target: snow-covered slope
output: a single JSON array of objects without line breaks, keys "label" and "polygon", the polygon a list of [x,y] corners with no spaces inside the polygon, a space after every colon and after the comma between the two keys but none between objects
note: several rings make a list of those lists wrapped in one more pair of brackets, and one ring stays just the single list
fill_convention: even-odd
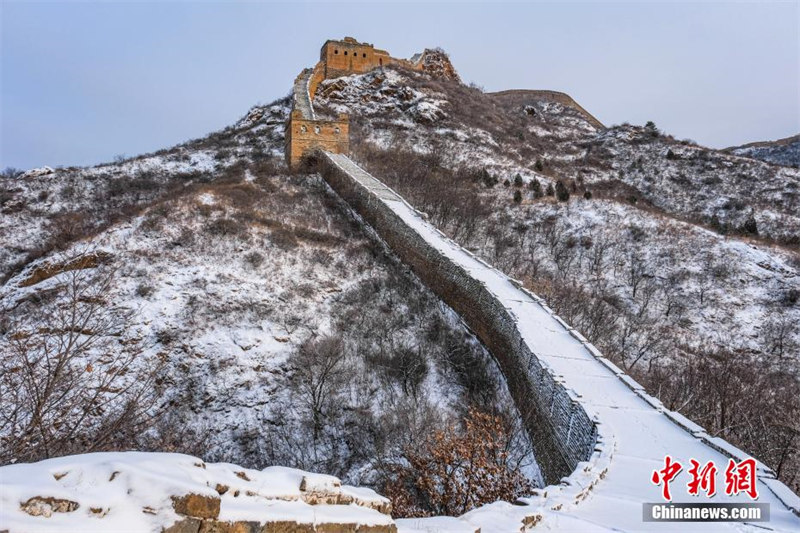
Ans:
[{"label": "snow-covered slope", "polygon": [[[351,215],[317,175],[289,175],[280,157],[289,99],[254,108],[231,128],[168,150],[93,168],[44,170],[0,179],[0,277],[0,349],[12,356],[2,359],[3,424],[0,428],[2,462],[37,460],[26,451],[56,436],[59,453],[137,448],[177,451],[257,468],[276,463],[335,474],[349,483],[378,487],[386,466],[400,460],[403,447],[443,425],[461,420],[469,404],[515,419],[502,379],[486,352],[453,313],[430,294]],[[797,443],[800,264],[797,253],[799,171],[710,150],[661,134],[653,125],[604,128],[572,100],[539,91],[502,96],[413,73],[386,69],[324,82],[314,103],[320,113],[350,112],[353,156],[397,190],[456,241],[542,295],[566,319],[665,403],[774,467],[796,491],[800,481]],[[21,369],[48,349],[44,339],[55,332],[58,339],[99,339],[74,357],[70,378],[90,392],[91,409],[49,413],[40,442],[26,434],[28,389]],[[551,493],[540,511],[498,501],[454,522],[403,521],[400,527],[424,531],[462,529],[464,520],[487,531],[505,531],[536,522],[549,512],[548,528],[604,529],[609,505],[600,500],[582,517],[550,511],[568,502]],[[317,396],[316,369],[331,353],[344,355]],[[98,330],[63,321],[70,308],[98,314]],[[517,438],[515,450],[532,479],[539,478],[523,438]],[[569,203],[535,192],[560,181],[571,195]],[[132,406],[122,400],[152,384],[153,393]],[[45,468],[19,465],[14,479]],[[74,423],[83,439],[60,434]],[[624,491],[613,494],[613,504],[629,504]],[[100,281],[104,291],[82,291],[86,284]],[[118,440],[107,440],[109,415]],[[147,426],[147,414],[160,413],[159,423]],[[94,464],[84,456],[72,464]]]},{"label": "snow-covered slope", "polygon": [[775,141],[754,142],[740,146],[727,148],[725,151],[738,155],[761,160],[771,163],[796,168],[800,167],[800,135],[793,136]]},{"label": "snow-covered slope", "polygon": [[[471,404],[514,417],[501,377],[488,354],[447,307],[443,306],[364,230],[318,176],[289,176],[282,158],[282,128],[288,109],[285,101],[252,109],[244,119],[227,130],[160,153],[85,169],[57,169],[52,173],[4,180],[4,213],[0,225],[4,244],[0,266],[7,279],[0,289],[3,322],[0,350],[14,356],[2,359],[4,414],[20,407],[22,418],[0,424],[2,462],[39,460],[44,440],[24,441],[35,394],[14,369],[39,354],[50,330],[63,331],[59,339],[73,342],[87,337],[63,325],[64,311],[74,304],[99,318],[92,323],[100,333],[85,350],[78,350],[70,364],[88,370],[75,378],[101,398],[116,397],[113,409],[92,411],[87,419],[67,412],[83,437],[77,441],[66,438],[59,412],[50,412],[45,425],[60,454],[111,449],[173,450],[251,467],[281,464],[337,474],[349,482],[379,487],[387,465],[398,458],[406,444],[442,425],[459,421]],[[124,412],[127,391],[139,382],[152,392],[137,398],[136,424],[110,440],[92,442],[92,437],[104,435],[99,424],[112,414]],[[317,379],[312,358],[333,347],[342,355],[319,396],[310,394],[305,381]],[[98,280],[105,284],[101,294],[91,293]],[[536,479],[536,468],[528,457],[529,474]],[[106,357],[122,348],[126,358]],[[115,375],[113,387],[104,381],[106,375]]]},{"label": "snow-covered slope", "polygon": [[[359,163],[402,194],[452,238],[539,293],[566,320],[668,405],[772,465],[782,464],[782,476],[796,491],[800,489],[800,456],[795,438],[800,411],[800,262],[799,171],[711,150],[664,135],[652,124],[642,127],[626,125],[603,129],[570,102],[531,92],[506,98],[404,72],[386,70],[323,82],[315,106],[353,114],[352,148]],[[563,202],[544,192],[561,181],[570,200]],[[721,388],[713,375],[740,375]]]},{"label": "snow-covered slope", "polygon": [[[698,462],[725,465],[729,459],[744,460],[746,455],[678,414],[666,409],[564,322],[536,296],[521,289],[516,282],[477,258],[443,235],[401,197],[343,155],[325,154],[332,164],[348,176],[355,187],[368,191],[374,201],[383,204],[426,243],[484,287],[512,317],[522,340],[549,374],[558,376],[559,382],[598,425],[597,445],[589,458],[561,483],[544,488],[541,497],[523,498],[523,502],[534,507],[541,516],[540,528],[559,530],[562,517],[613,530],[669,530],[674,524],[643,524],[641,510],[644,503],[658,501],[661,489],[651,482],[649,474],[662,468],[664,457],[689,458]],[[756,484],[760,503],[770,503],[769,529],[792,532],[800,527],[800,499],[775,478],[775,473],[759,465]],[[719,492],[709,502],[748,503],[752,498],[746,494],[723,494]],[[696,503],[698,498],[681,490],[673,493],[673,502]],[[686,485],[691,479],[687,469],[676,475],[675,486]],[[714,524],[703,528],[715,530],[739,529],[741,524]],[[539,376],[533,373],[531,380],[538,382]],[[480,508],[471,515],[481,515]]]}]

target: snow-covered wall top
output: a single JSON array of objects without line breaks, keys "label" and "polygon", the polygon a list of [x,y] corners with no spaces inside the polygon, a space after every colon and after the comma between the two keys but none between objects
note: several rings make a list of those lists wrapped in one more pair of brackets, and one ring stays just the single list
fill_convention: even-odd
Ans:
[{"label": "snow-covered wall top", "polygon": [[[545,463],[553,458],[564,460],[573,469],[567,478],[543,490],[540,496],[527,500],[544,514],[544,521],[563,521],[551,512],[610,528],[629,530],[664,527],[671,524],[642,523],[642,503],[661,501],[661,488],[651,481],[652,472],[662,469],[667,454],[687,465],[692,458],[703,464],[712,461],[723,471],[729,459],[744,460],[747,454],[665,407],[604,356],[581,335],[552,312],[542,300],[456,244],[431,225],[399,195],[343,155],[326,153],[323,157],[324,176],[329,183],[416,273],[467,321],[494,354],[507,377],[512,394],[519,376],[512,373],[525,366],[527,383],[533,390],[527,402],[514,395],[522,416],[533,413],[544,417],[551,438],[537,442],[536,452],[544,472],[560,470]],[[799,530],[800,499],[775,477],[775,473],[759,462],[757,466],[758,501],[772,506],[769,527],[779,530]],[[673,491],[673,502],[699,502],[684,489],[689,480],[688,466],[674,478],[673,487],[684,487]],[[492,349],[497,340],[491,335],[509,335],[522,341],[511,358]],[[582,425],[580,412],[564,413],[565,404],[556,400],[565,395],[595,423]],[[513,331],[503,331],[504,325],[475,323],[482,317],[490,322],[503,319],[496,314],[498,308],[513,319]],[[720,491],[708,501],[718,503],[751,502],[746,494],[728,496]],[[596,427],[597,447],[581,448],[592,434]],[[586,452],[586,461],[574,462],[580,450]],[[721,523],[712,525],[723,529],[742,525]],[[533,354],[530,360],[512,360],[528,353]],[[559,454],[547,449],[555,441]],[[471,293],[474,301],[458,301]],[[469,284],[459,291],[458,283]]]},{"label": "snow-covered wall top", "polygon": [[224,463],[208,463],[186,454],[123,452],[89,454],[52,459],[32,464],[7,465],[0,469],[0,530],[14,532],[53,531],[107,532],[112,531],[146,532],[235,531],[368,531],[372,533],[392,533],[398,530],[389,514],[390,502],[369,489],[345,486],[335,477],[281,467],[270,467],[259,471]]}]

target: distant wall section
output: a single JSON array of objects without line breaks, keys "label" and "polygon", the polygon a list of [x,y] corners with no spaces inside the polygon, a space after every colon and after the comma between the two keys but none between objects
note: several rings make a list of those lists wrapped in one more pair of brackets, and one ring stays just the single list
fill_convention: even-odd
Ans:
[{"label": "distant wall section", "polygon": [[333,153],[349,153],[349,117],[343,113],[334,118],[321,118],[316,115],[313,108],[313,96],[324,75],[324,67],[323,63],[318,63],[314,69],[304,69],[295,80],[293,92],[293,108],[285,128],[285,155],[288,166],[293,169],[297,167],[305,153],[316,149],[323,150]]},{"label": "distant wall section", "polygon": [[287,164],[292,168],[296,168],[304,153],[312,149],[318,149],[345,154],[349,152],[349,128],[346,117],[341,115],[335,119],[325,119],[316,116],[313,107],[313,99],[321,82],[327,79],[353,74],[359,74],[388,65],[399,65],[412,70],[424,71],[433,75],[459,81],[458,76],[443,51],[427,50],[409,60],[394,58],[385,50],[378,49],[369,43],[362,43],[351,37],[346,37],[341,40],[329,40],[324,43],[320,51],[320,60],[313,69],[304,69],[296,79],[293,91],[293,109],[285,130],[285,151]]}]

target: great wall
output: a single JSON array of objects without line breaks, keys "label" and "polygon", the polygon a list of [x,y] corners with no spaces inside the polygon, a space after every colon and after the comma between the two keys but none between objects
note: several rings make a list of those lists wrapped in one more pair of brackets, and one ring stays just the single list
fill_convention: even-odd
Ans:
[{"label": "great wall", "polygon": [[[324,43],[317,66],[303,71],[294,82],[292,111],[286,125],[285,154],[290,169],[317,172],[331,190],[347,204],[358,221],[463,320],[496,360],[527,432],[546,485],[513,502],[496,501],[457,517],[393,519],[391,501],[368,488],[343,485],[336,477],[277,466],[255,471],[227,463],[208,463],[194,456],[171,453],[129,452],[92,453],[0,466],[0,533],[38,531],[161,531],[167,533],[504,533],[508,531],[692,531],[800,531],[800,498],[778,479],[774,471],[757,461],[755,477],[758,503],[768,505],[767,521],[682,523],[644,521],[645,504],[661,501],[661,487],[651,481],[651,473],[662,468],[668,454],[687,465],[690,459],[719,465],[748,459],[747,454],[665,406],[553,312],[542,299],[447,237],[401,196],[350,158],[349,116],[318,116],[313,100],[325,80],[394,66],[459,80],[444,54],[429,49],[409,60],[394,59],[384,51],[348,38]],[[753,504],[746,492],[728,496],[720,489],[714,498],[701,499],[683,490],[673,490],[673,503]],[[508,99],[530,94],[586,112],[566,94],[550,91],[505,91],[494,95]],[[52,269],[37,267],[26,280],[55,277]],[[673,489],[689,480],[688,467],[673,479]]]},{"label": "great wall", "polygon": [[[321,80],[397,64],[424,71],[419,55],[412,61],[397,60],[349,37],[342,41],[326,41],[318,65],[302,72],[295,82],[294,108],[286,130],[286,158],[292,169],[307,155],[328,184],[414,273],[464,320],[495,358],[506,379],[514,401],[533,443],[535,454],[548,486],[524,501],[531,509],[515,511],[523,520],[541,509],[568,511],[573,519],[620,530],[642,530],[642,503],[658,501],[658,488],[650,481],[650,473],[663,467],[665,455],[724,465],[730,459],[742,462],[748,455],[661,404],[551,310],[540,298],[452,241],[433,226],[403,198],[348,158],[347,116],[324,120],[314,115],[313,100]],[[800,498],[779,481],[771,469],[757,462],[758,502],[771,504],[770,527],[789,530],[800,529]],[[697,502],[697,498],[684,493],[674,495],[674,502]],[[726,502],[748,502],[743,494],[727,497]],[[670,530],[670,524],[649,523],[651,529]],[[724,530],[735,524],[704,524]],[[346,51],[351,62],[345,63],[337,50]],[[685,483],[685,470],[676,480]],[[611,505],[615,511],[603,514]]]}]

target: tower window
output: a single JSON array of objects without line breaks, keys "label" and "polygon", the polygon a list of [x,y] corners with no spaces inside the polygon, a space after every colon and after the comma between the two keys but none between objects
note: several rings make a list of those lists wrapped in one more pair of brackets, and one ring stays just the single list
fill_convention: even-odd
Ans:
[{"label": "tower window", "polygon": [[367,54],[366,56],[366,53],[364,53],[362,54],[363,58],[366,58]]},{"label": "tower window", "polygon": [[316,134],[320,134],[321,131],[320,126],[315,126],[315,128],[314,129]]},{"label": "tower window", "polygon": [[348,54],[348,52],[346,51],[344,51],[344,55],[347,56]]},{"label": "tower window", "polygon": [[337,56],[339,52],[338,49],[335,49],[334,52]]}]

